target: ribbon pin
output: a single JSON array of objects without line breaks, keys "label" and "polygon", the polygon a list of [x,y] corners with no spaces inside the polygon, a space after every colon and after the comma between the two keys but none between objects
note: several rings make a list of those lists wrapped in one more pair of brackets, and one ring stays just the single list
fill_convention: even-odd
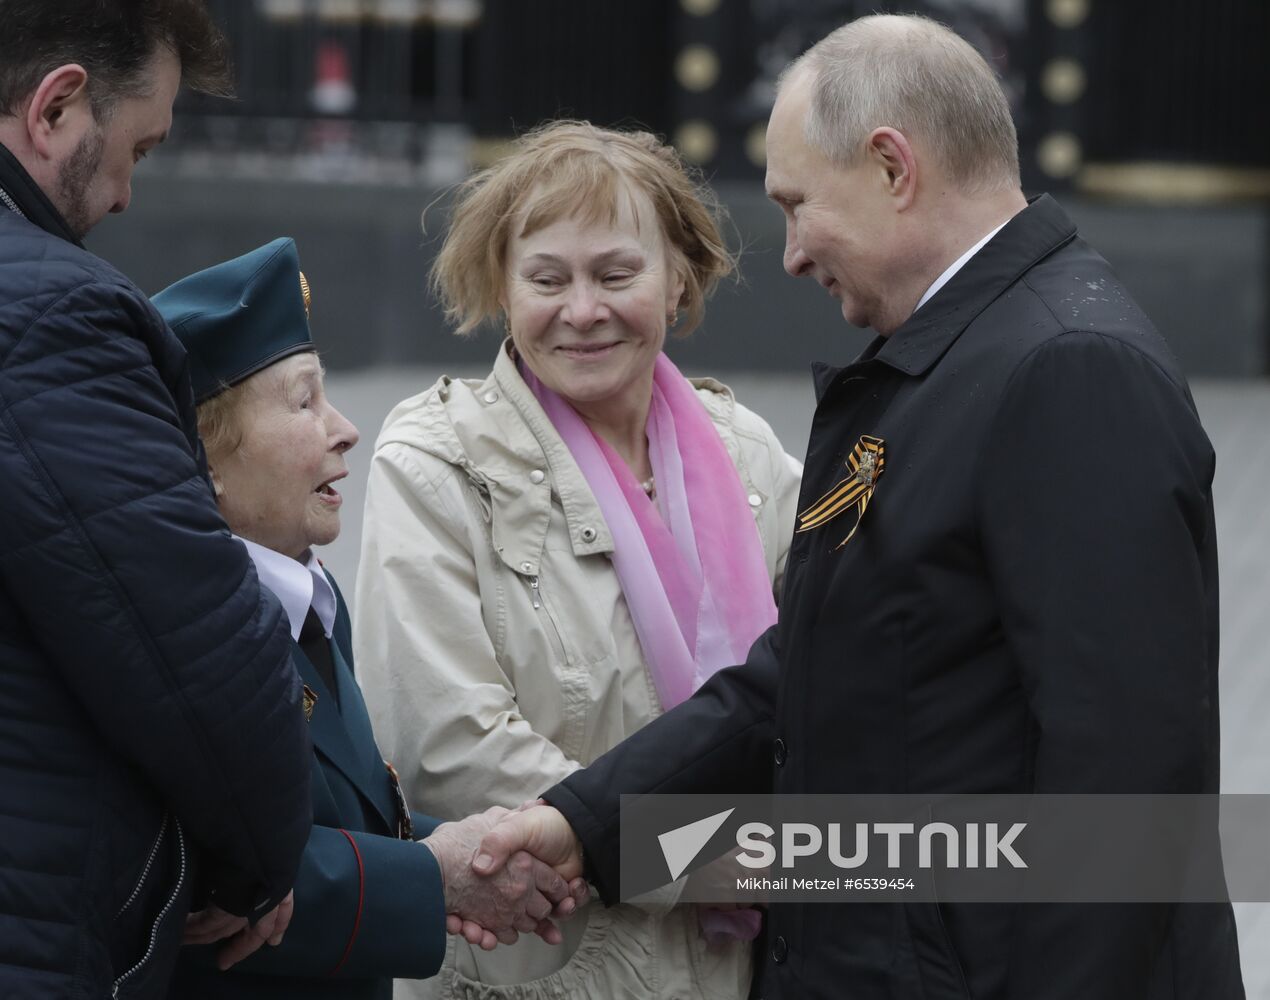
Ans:
[{"label": "ribbon pin", "polygon": [[877,480],[882,476],[885,464],[885,448],[883,439],[866,435],[861,437],[845,464],[849,475],[798,516],[797,534],[820,527],[844,512],[851,510],[856,512],[855,522],[848,534],[834,549],[841,549],[854,535],[874,492]]}]

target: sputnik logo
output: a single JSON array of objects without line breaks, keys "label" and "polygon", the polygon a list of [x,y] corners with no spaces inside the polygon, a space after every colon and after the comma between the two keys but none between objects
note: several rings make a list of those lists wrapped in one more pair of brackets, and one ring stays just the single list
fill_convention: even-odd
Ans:
[{"label": "sputnik logo", "polygon": [[733,812],[734,808],[713,815],[659,835],[658,839],[672,879],[678,879]]}]

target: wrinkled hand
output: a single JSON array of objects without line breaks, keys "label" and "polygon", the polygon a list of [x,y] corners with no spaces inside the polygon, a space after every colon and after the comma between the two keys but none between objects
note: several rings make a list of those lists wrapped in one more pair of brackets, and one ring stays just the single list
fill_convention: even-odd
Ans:
[{"label": "wrinkled hand", "polygon": [[488,950],[500,943],[515,943],[520,932],[532,932],[552,944],[560,943],[563,935],[549,918],[569,916],[585,900],[586,888],[580,879],[573,885],[547,865],[522,851],[512,853],[500,869],[482,874],[473,871],[472,860],[484,836],[509,812],[496,807],[458,822],[441,824],[422,842],[434,852],[442,872],[448,932],[462,935],[471,943]]},{"label": "wrinkled hand", "polygon": [[265,943],[275,946],[280,944],[291,921],[294,910],[293,892],[289,892],[283,900],[253,926],[249,926],[247,918],[233,915],[212,904],[205,909],[188,915],[182,943],[188,945],[205,945],[228,938],[228,942],[218,953],[217,966],[223,972],[255,952]]}]

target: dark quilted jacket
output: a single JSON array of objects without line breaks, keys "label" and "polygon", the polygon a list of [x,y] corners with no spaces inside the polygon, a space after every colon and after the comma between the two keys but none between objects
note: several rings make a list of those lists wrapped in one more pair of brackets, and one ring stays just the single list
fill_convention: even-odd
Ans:
[{"label": "dark quilted jacket", "polygon": [[291,887],[310,825],[309,746],[289,637],[274,599],[262,597],[248,555],[227,533],[206,480],[183,349],[139,290],[108,265],[69,240],[45,201],[0,147],[8,171],[7,200],[62,236],[38,227],[0,202],[0,998],[163,997],[196,875],[228,909],[265,911]]}]

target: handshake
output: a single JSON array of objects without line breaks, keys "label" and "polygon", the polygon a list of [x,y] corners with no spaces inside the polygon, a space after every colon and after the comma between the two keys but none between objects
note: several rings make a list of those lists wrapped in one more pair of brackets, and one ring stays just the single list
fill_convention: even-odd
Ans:
[{"label": "handshake", "polygon": [[[516,941],[520,933],[534,933],[550,944],[560,944],[563,935],[552,920],[570,916],[588,900],[588,888],[582,877],[582,852],[580,843],[562,814],[539,800],[511,811],[497,806],[455,822],[442,823],[419,843],[433,852],[441,872],[447,930],[486,950]],[[188,916],[183,943],[191,946],[224,941],[217,955],[217,966],[224,971],[252,954],[265,944],[280,945],[294,911],[294,897],[290,893],[277,907],[254,924],[212,906]]]},{"label": "handshake", "polygon": [[442,872],[448,931],[486,950],[516,941],[519,933],[534,933],[550,944],[559,944],[563,937],[552,919],[570,916],[588,900],[589,892],[582,874],[582,849],[579,841],[561,812],[538,800],[513,811],[495,807],[455,823],[442,824],[422,841],[436,856]]}]

